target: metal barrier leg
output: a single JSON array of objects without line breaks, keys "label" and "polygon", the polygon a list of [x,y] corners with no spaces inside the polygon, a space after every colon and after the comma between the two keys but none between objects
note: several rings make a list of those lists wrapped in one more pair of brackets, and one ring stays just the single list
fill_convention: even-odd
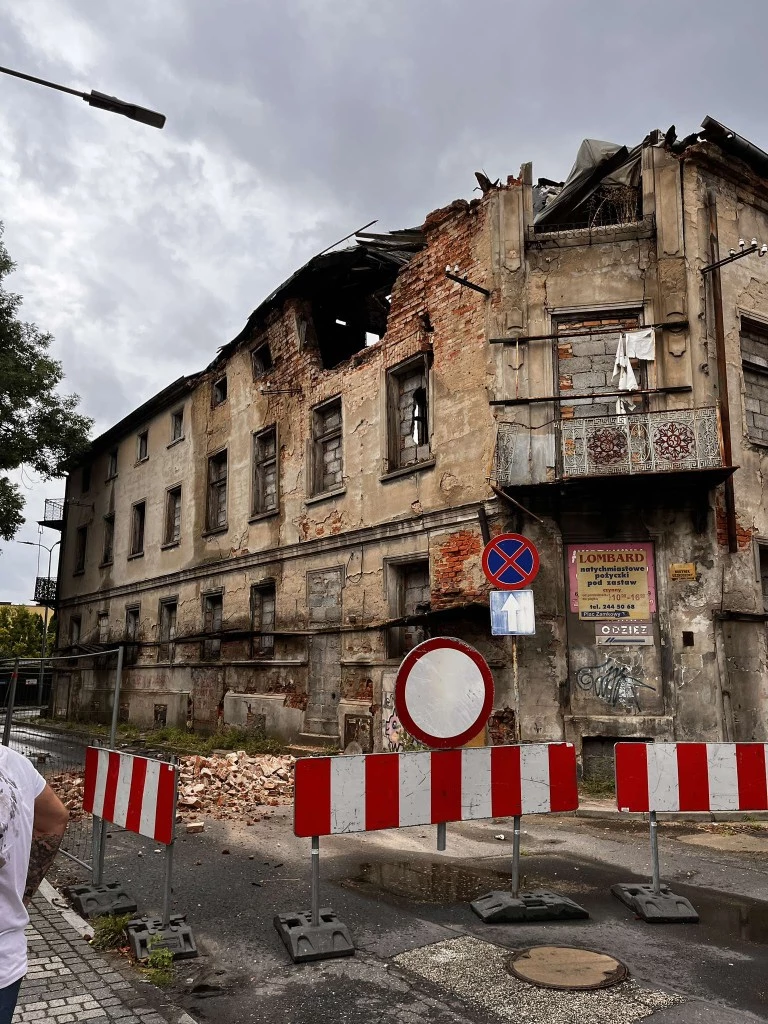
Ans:
[{"label": "metal barrier leg", "polygon": [[655,811],[650,811],[650,842],[652,869],[652,879],[653,891],[655,895],[661,894],[658,840],[657,832],[658,828],[657,819]]},{"label": "metal barrier leg", "polygon": [[520,855],[521,816],[515,816],[513,820],[513,855],[511,888],[513,897],[517,898],[519,891]]},{"label": "metal barrier leg", "polygon": [[92,831],[92,884],[96,886],[101,884],[102,880],[103,863],[101,859],[101,853],[100,849],[102,836],[101,831],[102,819],[93,814]]},{"label": "metal barrier leg", "polygon": [[436,844],[437,851],[442,852],[446,850],[446,823],[437,823],[437,846]]},{"label": "metal barrier leg", "polygon": [[311,922],[313,927],[318,927],[320,922],[320,860],[319,837],[313,836],[311,840]]},{"label": "metal barrier leg", "polygon": [[172,842],[166,846],[165,859],[165,879],[163,909],[163,920],[162,925],[164,929],[170,928],[170,913],[172,890],[172,869],[174,842]]}]

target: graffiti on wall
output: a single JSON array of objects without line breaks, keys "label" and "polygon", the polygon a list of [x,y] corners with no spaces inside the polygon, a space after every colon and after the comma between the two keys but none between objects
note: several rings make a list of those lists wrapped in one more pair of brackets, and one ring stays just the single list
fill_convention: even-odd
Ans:
[{"label": "graffiti on wall", "polygon": [[612,708],[630,712],[641,712],[640,695],[643,690],[656,691],[654,687],[631,674],[629,666],[619,663],[609,656],[602,664],[582,667],[576,673],[576,684],[581,691],[592,694]]}]

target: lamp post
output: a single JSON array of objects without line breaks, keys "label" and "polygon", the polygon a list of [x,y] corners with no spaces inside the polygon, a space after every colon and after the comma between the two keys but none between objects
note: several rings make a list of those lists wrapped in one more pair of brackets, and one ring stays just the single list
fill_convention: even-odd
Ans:
[{"label": "lamp post", "polygon": [[165,115],[93,90],[89,93],[85,93],[4,67],[0,67],[0,73],[7,74],[37,84],[80,97],[91,106],[120,114],[134,120],[157,128],[162,129],[166,120]]},{"label": "lamp post", "polygon": [[[44,615],[44,624],[40,667],[39,672],[37,701],[40,706],[42,699],[44,668],[44,664],[47,654],[47,631],[49,606],[46,600]],[[53,550],[62,542],[58,539],[53,545],[49,547],[38,542],[25,541],[23,540],[17,543],[45,549],[49,552],[48,569],[46,580],[50,581],[52,554]]]}]

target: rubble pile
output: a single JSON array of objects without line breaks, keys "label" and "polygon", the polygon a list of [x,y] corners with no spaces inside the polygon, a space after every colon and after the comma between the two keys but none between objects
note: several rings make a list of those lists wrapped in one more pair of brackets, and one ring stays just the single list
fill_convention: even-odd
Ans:
[{"label": "rubble pile", "polygon": [[68,810],[70,815],[70,822],[79,821],[84,815],[83,807],[84,777],[83,770],[74,770],[56,774],[47,777],[47,781]]},{"label": "rubble pile", "polygon": [[290,804],[293,799],[293,787],[295,758],[291,756],[262,755],[250,756],[243,751],[213,755],[206,757],[195,755],[182,758],[177,809],[179,815],[197,817],[207,815],[215,819],[244,820],[249,823],[260,819],[259,808]]}]

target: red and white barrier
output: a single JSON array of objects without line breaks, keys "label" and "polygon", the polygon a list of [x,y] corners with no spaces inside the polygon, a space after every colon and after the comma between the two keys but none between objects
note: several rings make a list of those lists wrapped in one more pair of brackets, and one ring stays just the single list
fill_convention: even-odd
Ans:
[{"label": "red and white barrier", "polygon": [[295,835],[308,837],[467,820],[575,810],[578,806],[575,748],[567,743],[514,745],[450,750],[308,758],[296,762],[294,813]]},{"label": "red and white barrier", "polygon": [[624,742],[615,745],[615,757],[617,806],[620,811],[661,812],[752,810],[768,810],[768,745],[759,743],[659,743],[649,744]]},{"label": "red and white barrier", "polygon": [[153,759],[88,746],[86,753],[83,806],[84,810],[127,830],[153,839],[166,845],[173,842],[176,791],[178,768],[174,765]]}]

